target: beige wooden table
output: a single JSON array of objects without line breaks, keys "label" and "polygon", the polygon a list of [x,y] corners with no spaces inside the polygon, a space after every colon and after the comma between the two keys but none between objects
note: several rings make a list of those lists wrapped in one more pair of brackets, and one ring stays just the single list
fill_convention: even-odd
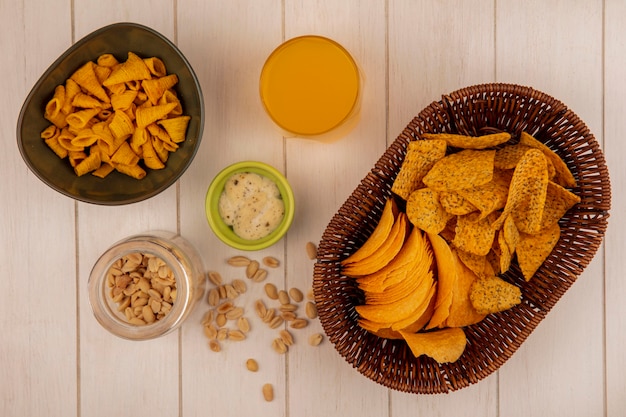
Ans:
[{"label": "beige wooden table", "polygon": [[[1,101],[0,208],[0,416],[389,416],[534,416],[623,416],[626,412],[626,283],[623,270],[626,226],[624,117],[626,113],[626,3],[622,0],[228,0],[107,0],[0,0]],[[447,395],[415,396],[388,390],[361,376],[335,352],[328,340],[315,349],[305,342],[308,334],[322,330],[317,321],[296,335],[297,341],[287,355],[277,355],[270,347],[272,336],[258,321],[246,342],[225,344],[222,353],[210,352],[200,324],[204,303],[180,330],[161,339],[137,343],[115,338],[100,327],[92,316],[86,292],[87,275],[98,256],[116,240],[135,233],[159,229],[178,231],[194,243],[201,253],[207,270],[217,270],[232,280],[238,272],[225,264],[225,258],[240,253],[221,244],[211,233],[203,213],[203,197],[213,176],[227,164],[249,158],[270,163],[286,174],[295,191],[298,212],[288,236],[272,248],[251,255],[258,258],[273,254],[283,263],[268,279],[282,287],[310,288],[313,265],[304,252],[305,242],[317,242],[330,218],[385,149],[416,113],[441,95],[468,85],[496,81],[533,86],[565,102],[585,121],[603,147],[612,178],[613,206],[605,243],[587,270],[525,343],[497,373],[468,388]],[[145,202],[119,207],[104,207],[75,202],[50,190],[31,173],[21,159],[15,142],[15,127],[21,104],[40,74],[71,44],[99,27],[118,21],[133,21],[150,26],[172,39],[189,59],[201,81],[207,110],[202,146],[191,167],[174,187]],[[264,114],[257,94],[260,69],[268,54],[282,41],[301,34],[320,34],[337,40],[355,56],[366,78],[360,123],[348,136],[331,144],[281,137]],[[275,386],[275,401],[263,402],[260,386],[267,381]],[[262,367],[256,375],[244,370],[246,358],[255,357]],[[256,288],[244,305],[251,311]]]}]

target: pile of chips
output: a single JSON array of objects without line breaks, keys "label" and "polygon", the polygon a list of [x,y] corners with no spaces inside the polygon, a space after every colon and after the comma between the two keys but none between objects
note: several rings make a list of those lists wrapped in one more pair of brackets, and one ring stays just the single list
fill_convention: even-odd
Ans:
[{"label": "pile of chips", "polygon": [[146,169],[163,169],[171,152],[175,152],[184,140],[190,116],[184,115],[181,103],[174,89],[179,80],[176,74],[168,74],[164,62],[157,57],[143,58],[129,51],[127,60],[121,63],[111,54],[102,54],[94,61],[87,62],[73,73],[64,83],[56,87],[52,98],[45,105],[44,116],[51,124],[41,133],[41,137],[60,159],[67,159],[78,177],[90,173],[102,179],[115,170],[136,179],[142,179],[147,175]]},{"label": "pile of chips", "polygon": [[365,304],[356,307],[361,327],[381,337],[405,340],[415,356],[426,354],[441,363],[456,361],[467,346],[463,327],[480,322],[486,315],[503,311],[521,303],[521,288],[501,278],[516,259],[526,281],[530,280],[552,251],[560,237],[559,219],[581,199],[568,189],[576,186],[575,179],[561,158],[549,148],[524,131],[515,141],[507,131],[475,137],[452,134],[424,134],[423,139],[409,142],[405,159],[392,186],[393,195],[387,202],[375,230],[361,248],[342,261],[343,274],[355,278],[365,297]]}]

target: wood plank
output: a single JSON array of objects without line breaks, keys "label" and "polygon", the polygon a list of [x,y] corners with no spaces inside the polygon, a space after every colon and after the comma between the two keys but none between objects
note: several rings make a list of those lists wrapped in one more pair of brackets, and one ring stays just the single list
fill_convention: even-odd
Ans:
[{"label": "wood plank", "polygon": [[[266,280],[281,287],[284,275],[286,239],[269,249],[250,253],[238,251],[225,245],[214,236],[209,227],[204,212],[205,194],[214,176],[227,165],[244,160],[255,160],[267,163],[284,173],[285,165],[282,139],[277,137],[262,108],[258,93],[258,80],[265,58],[281,40],[282,14],[280,0],[267,0],[252,2],[239,0],[227,2],[183,0],[178,2],[178,43],[196,71],[203,89],[206,111],[204,135],[201,146],[193,164],[181,181],[180,227],[182,235],[190,239],[200,251],[207,269],[220,272],[225,282],[244,278],[249,290],[234,302],[243,309],[253,328],[244,342],[222,341],[219,354],[210,350],[200,322],[203,315],[209,308],[206,300],[183,327],[181,360],[185,372],[182,377],[183,397],[182,410],[186,416],[204,416],[207,412],[217,415],[286,415],[287,393],[285,385],[285,357],[272,351],[271,344],[277,333],[260,320],[254,312],[254,302],[263,296],[263,286],[246,279],[242,270],[226,265],[226,259],[238,253],[260,261],[263,256],[272,255],[281,260],[281,267],[270,271]],[[270,403],[264,401],[261,390],[264,383],[272,383],[276,398]],[[259,371],[255,373],[246,370],[245,363],[249,357],[259,362]],[[228,323],[228,328],[234,328],[235,323]],[[201,24],[188,24],[199,20]]]},{"label": "wood plank", "polygon": [[[87,295],[87,282],[91,269],[98,258],[106,249],[119,240],[135,234],[158,230],[177,231],[177,191],[175,185],[155,197],[138,203],[123,206],[109,207],[80,203],[77,208],[78,222],[79,267],[80,361],[80,415],[178,415],[180,408],[180,386],[179,337],[177,332],[158,339],[142,342],[134,342],[121,339],[109,333],[98,324],[92,314]],[[77,39],[101,27],[117,21],[134,21],[151,27],[171,39],[175,39],[173,8],[173,2],[162,2],[156,3],[146,0],[129,3],[121,1],[98,3],[83,1],[74,1],[75,27]]]},{"label": "wood plank", "polygon": [[604,34],[605,46],[604,98],[605,102],[604,123],[604,150],[610,172],[612,188],[612,215],[606,237],[605,254],[606,281],[605,285],[606,369],[606,417],[620,417],[626,409],[626,399],[623,394],[626,390],[626,357],[622,347],[626,345],[626,316],[624,312],[624,298],[626,294],[626,284],[623,278],[622,258],[626,249],[624,239],[626,227],[620,216],[626,209],[626,201],[622,191],[625,187],[626,169],[620,156],[624,154],[623,129],[623,116],[626,112],[626,85],[624,81],[624,68],[626,64],[626,45],[624,41],[626,34],[623,23],[626,16],[626,4],[618,0],[605,1],[605,30]]},{"label": "wood plank", "polygon": [[[625,408],[626,375],[624,299],[626,289],[620,268],[626,230],[620,215],[626,203],[620,193],[626,173],[623,168],[622,119],[626,109],[624,4],[623,0],[564,0],[519,2],[512,0],[386,0],[239,0],[97,1],[86,0],[37,2],[1,1],[0,26],[1,73],[8,79],[0,106],[0,129],[7,144],[0,156],[1,191],[5,203],[0,211],[0,276],[5,277],[4,299],[0,306],[0,326],[6,335],[0,345],[1,416],[45,416],[175,415],[380,416],[437,415],[474,416],[621,416]],[[279,329],[271,329],[254,314],[254,301],[262,298],[270,306],[261,286],[245,279],[242,269],[226,265],[227,257],[240,254],[259,260],[269,254],[282,262],[266,279],[281,288],[310,289],[314,262],[306,257],[305,242],[318,242],[331,217],[399,133],[420,110],[443,94],[469,85],[494,81],[527,84],[561,99],[581,117],[602,144],[611,174],[613,207],[605,243],[590,266],[516,354],[499,371],[479,383],[448,395],[419,396],[388,390],[362,376],[341,357],[326,339],[317,349],[308,345],[308,336],[323,330],[316,320],[303,330],[290,330],[296,341],[287,355],[277,355],[270,346]],[[152,199],[120,208],[76,203],[48,188],[28,170],[12,143],[21,104],[41,73],[74,41],[103,26],[120,21],[133,21],[155,28],[178,44],[196,71],[203,89],[206,111],[203,143],[192,165],[178,183]],[[238,299],[253,327],[245,342],[224,341],[221,353],[210,352],[200,322],[208,307],[204,300],[180,331],[150,342],[127,342],[108,333],[94,320],[88,300],[87,279],[95,260],[114,242],[135,233],[160,229],[180,232],[199,249],[207,270],[218,270],[226,281],[243,277],[249,291]],[[360,118],[354,130],[335,142],[283,137],[264,112],[258,94],[259,75],[266,58],[283,40],[303,34],[320,34],[337,40],[355,56],[364,79]],[[204,215],[204,196],[212,178],[226,165],[245,159],[267,162],[286,174],[296,193],[296,217],[288,236],[269,250],[241,252],[222,244],[211,232]],[[262,399],[261,385],[272,382],[276,398],[269,404]],[[255,374],[244,369],[247,358],[255,358],[261,367]]]},{"label": "wood plank", "polygon": [[[363,84],[359,122],[346,136],[325,141],[297,138],[286,139],[288,177],[296,193],[297,208],[296,221],[289,235],[288,260],[286,276],[287,285],[306,289],[311,288],[313,264],[306,255],[305,246],[308,241],[317,243],[331,218],[384,151],[386,146],[385,93],[386,70],[385,63],[385,6],[383,2],[369,1],[343,1],[323,0],[314,2],[303,1],[285,1],[285,40],[301,35],[312,34],[325,36],[336,41],[346,48],[357,62],[361,71]],[[320,323],[316,320],[304,330],[296,333],[297,346],[290,351],[288,362],[289,409],[292,415],[381,416],[388,412],[387,389],[364,377],[342,358],[327,339],[317,349],[307,345],[310,334],[322,331]]]},{"label": "wood plank", "polygon": [[30,172],[22,160],[15,144],[15,127],[23,101],[39,77],[48,67],[71,43],[69,3],[51,2],[35,5],[28,2],[2,2],[0,17],[0,48],[4,56],[0,64],[0,71],[5,78],[3,99],[0,105],[0,132],[5,143],[0,158],[1,189],[4,202],[0,222],[2,237],[0,245],[0,274],[3,278],[5,295],[0,306],[0,326],[4,334],[0,349],[0,368],[4,371],[0,382],[0,416],[53,415],[75,416],[77,412],[77,345],[75,305],[76,295],[76,266],[75,257],[74,202],[48,187]]},{"label": "wood plank", "polygon": [[494,0],[484,0],[468,3],[461,0],[450,0],[439,2],[416,2],[410,1],[390,1],[389,8],[389,139],[395,138],[413,118],[425,107],[434,101],[440,100],[442,95],[467,86],[495,81],[494,42]]},{"label": "wood plank", "polygon": [[[603,386],[603,256],[601,250],[595,260],[509,362],[500,371],[500,413],[507,416],[552,415],[587,416],[602,414],[604,397]],[[499,1],[497,6],[496,27],[497,77],[499,81],[529,85],[562,100],[580,116],[601,141],[602,125],[602,2],[574,1],[532,2]]]},{"label": "wood plank", "polygon": [[[399,133],[422,109],[445,94],[467,86],[494,81],[494,1],[467,2],[459,1],[425,2],[398,1],[390,3],[389,18],[389,136]],[[392,392],[392,415],[429,414],[435,410],[441,415],[472,416],[497,416],[497,375],[494,374],[475,385],[447,395],[420,396]]]}]

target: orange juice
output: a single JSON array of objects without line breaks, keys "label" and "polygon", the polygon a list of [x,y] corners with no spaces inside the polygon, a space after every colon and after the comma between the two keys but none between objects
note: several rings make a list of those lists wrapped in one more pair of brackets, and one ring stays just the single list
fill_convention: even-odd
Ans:
[{"label": "orange juice", "polygon": [[263,104],[269,116],[279,127],[295,136],[314,136],[324,134],[343,124],[357,112],[360,90],[360,78],[356,63],[347,51],[339,44],[329,39],[318,36],[303,36],[289,40],[281,45],[269,56],[262,70],[260,81],[260,93]]}]

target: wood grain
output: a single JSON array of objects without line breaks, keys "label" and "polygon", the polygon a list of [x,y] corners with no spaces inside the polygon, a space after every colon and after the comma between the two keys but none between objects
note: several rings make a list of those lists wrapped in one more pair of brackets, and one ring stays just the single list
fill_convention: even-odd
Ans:
[{"label": "wood grain", "polygon": [[[574,0],[570,1],[458,0],[232,0],[101,1],[87,0],[38,2],[0,1],[0,67],[5,89],[0,105],[0,129],[5,145],[1,147],[0,275],[5,283],[0,304],[0,327],[4,331],[0,345],[0,415],[7,416],[220,415],[231,416],[445,416],[622,416],[626,410],[625,392],[626,288],[621,272],[624,247],[624,167],[623,115],[626,110],[626,43],[626,7],[621,0]],[[477,384],[447,395],[417,396],[389,390],[363,377],[338,355],[326,338],[319,347],[308,346],[308,336],[322,330],[318,320],[301,330],[291,330],[296,342],[284,356],[270,348],[279,329],[269,329],[254,313],[254,301],[265,298],[262,286],[245,279],[242,270],[225,264],[228,257],[242,254],[258,260],[270,254],[281,260],[280,267],[269,270],[267,281],[284,290],[295,286],[305,292],[311,287],[314,260],[307,259],[305,243],[318,243],[328,221],[397,135],[422,108],[457,88],[492,81],[530,85],[563,101],[584,120],[604,149],[611,175],[613,206],[605,243],[591,264],[516,354],[496,373]],[[49,189],[26,168],[15,144],[15,127],[22,102],[42,72],[75,41],[106,24],[129,20],[154,28],[175,42],[191,63],[200,81],[205,105],[205,126],[200,149],[187,173],[164,193],[143,202],[119,207],[105,207],[75,202]],[[180,232],[200,251],[206,270],[218,270],[226,281],[244,278],[249,291],[237,300],[253,326],[244,342],[225,341],[219,354],[210,351],[199,321],[210,306],[204,300],[180,330],[157,340],[135,343],[108,334],[93,318],[87,295],[88,276],[97,258],[117,240],[154,229]],[[341,139],[322,141],[284,137],[264,113],[258,94],[258,80],[265,58],[283,41],[302,34],[326,35],[342,44],[357,60],[363,80],[360,117],[352,130]],[[269,249],[247,253],[228,248],[213,235],[205,218],[204,197],[212,178],[225,166],[246,159],[268,162],[286,175],[296,194],[296,215],[289,235]],[[261,389],[264,383],[274,384],[274,401],[265,402]],[[248,357],[258,360],[260,370],[254,374],[244,367]]]},{"label": "wood grain", "polygon": [[[1,6],[0,49],[5,55],[0,64],[0,73],[7,77],[4,83],[5,92],[0,114],[0,125],[3,141],[0,163],[1,187],[3,200],[0,218],[1,241],[0,274],[3,278],[5,294],[0,305],[0,326],[4,334],[0,343],[0,368],[4,371],[0,382],[0,414],[6,416],[51,414],[73,416],[77,414],[77,317],[76,313],[77,291],[74,203],[53,191],[31,173],[22,162],[15,140],[15,128],[22,103],[33,85],[48,66],[71,42],[70,15],[67,5],[45,3],[37,7],[19,2],[3,2]],[[55,31],[57,36],[38,39],[28,34]],[[23,51],[40,51],[27,57]]]},{"label": "wood grain", "polygon": [[623,214],[626,210],[626,202],[624,195],[626,172],[622,159],[620,150],[623,145],[623,116],[626,112],[624,69],[626,62],[626,44],[624,43],[623,22],[626,17],[626,5],[620,0],[605,1],[604,20],[604,38],[605,42],[604,55],[604,148],[608,166],[610,170],[613,193],[612,202],[612,215],[605,245],[605,285],[604,289],[605,301],[604,317],[605,321],[605,332],[606,406],[606,415],[611,417],[623,414],[626,409],[626,399],[623,394],[626,390],[626,356],[622,348],[626,339],[626,316],[622,311],[626,294],[626,284],[623,278],[622,259],[625,249],[624,235],[626,231],[626,227],[623,223]]},{"label": "wood grain", "polygon": [[[603,408],[603,342],[602,337],[603,307],[603,255],[601,250],[592,263],[515,355],[500,371],[499,409],[502,414],[511,416],[534,415],[567,415],[578,416],[601,415]],[[563,101],[583,119],[601,144],[602,138],[602,49],[602,10],[600,2],[577,1],[573,2],[557,1],[547,10],[541,2],[500,1],[497,6],[496,25],[497,80],[530,85]],[[576,85],[585,85],[585,88],[572,88]]]}]

